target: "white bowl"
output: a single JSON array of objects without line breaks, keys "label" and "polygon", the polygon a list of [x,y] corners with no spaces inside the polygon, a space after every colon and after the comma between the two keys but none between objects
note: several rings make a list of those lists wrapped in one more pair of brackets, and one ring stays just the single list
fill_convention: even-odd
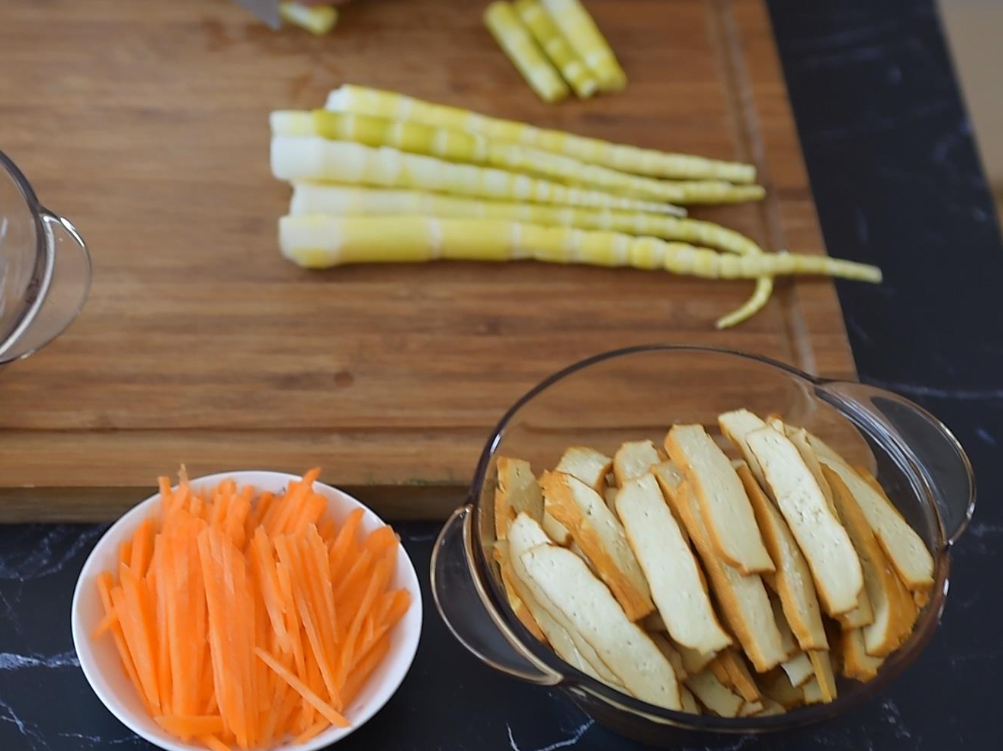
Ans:
[{"label": "white bowl", "polygon": [[[105,636],[94,640],[91,635],[104,614],[95,580],[102,570],[115,570],[119,544],[130,536],[159,500],[156,493],[130,510],[105,533],[87,559],[77,582],[72,602],[72,633],[75,650],[89,684],[110,712],[139,736],[169,751],[188,751],[205,747],[182,742],[162,729],[146,712],[131,682],[123,671],[112,638]],[[364,724],[384,706],[402,682],[415,656],[421,631],[422,613],[421,595],[415,570],[405,550],[400,546],[392,587],[408,589],[412,605],[390,633],[390,650],[345,713],[351,725],[346,728],[329,728],[303,744],[285,743],[279,748],[309,751],[325,747],[343,738]],[[285,473],[262,471],[236,471],[191,480],[194,489],[215,485],[229,477],[239,485],[252,485],[260,491],[282,492],[290,482],[301,478]],[[385,524],[376,514],[346,493],[318,482],[314,486],[316,491],[328,499],[328,511],[339,524],[357,507],[364,510],[360,528],[365,533]]]}]

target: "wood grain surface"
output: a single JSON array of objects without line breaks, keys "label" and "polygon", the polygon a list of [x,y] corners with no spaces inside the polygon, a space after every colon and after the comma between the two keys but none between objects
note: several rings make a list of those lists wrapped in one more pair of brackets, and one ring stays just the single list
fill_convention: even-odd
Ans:
[{"label": "wood grain surface", "polygon": [[655,342],[716,345],[764,354],[822,375],[850,378],[854,369],[834,288],[827,280],[782,281],[768,309],[737,329],[715,332],[712,322],[747,297],[752,284],[674,278],[666,274],[516,263],[499,266],[467,263],[351,267],[323,272],[305,272],[280,259],[275,220],[286,211],[289,189],[269,176],[267,115],[271,109],[321,107],[329,90],[344,82],[372,85],[503,116],[634,144],[756,162],[770,197],[763,203],[695,212],[747,233],[769,248],[823,254],[824,249],[765,9],[761,0],[594,0],[587,3],[628,73],[630,84],[623,94],[551,105],[540,103],[493,42],[479,19],[484,3],[465,0],[359,0],[344,10],[334,34],[320,40],[296,29],[274,33],[226,0],[182,0],[138,3],[127,0],[5,0],[0,33],[0,145],[29,176],[44,203],[77,224],[92,250],[95,274],[91,296],[80,318],[54,345],[0,373],[0,519],[108,519],[146,495],[155,478],[185,462],[191,475],[246,467],[298,471],[320,463],[327,481],[356,489],[391,517],[440,516],[459,500],[490,430],[510,404],[542,378],[579,359],[608,349]]}]

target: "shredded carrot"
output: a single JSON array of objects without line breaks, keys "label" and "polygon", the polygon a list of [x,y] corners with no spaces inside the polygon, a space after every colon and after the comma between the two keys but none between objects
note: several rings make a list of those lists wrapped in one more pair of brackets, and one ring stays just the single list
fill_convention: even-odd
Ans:
[{"label": "shredded carrot", "polygon": [[288,741],[303,743],[332,726],[348,727],[345,713],[390,649],[393,627],[410,608],[410,593],[389,588],[398,554],[399,539],[388,525],[365,534],[361,531],[363,511],[356,508],[340,525],[327,514],[328,500],[313,487],[320,470],[312,469],[280,494],[262,493],[227,479],[213,487],[192,488],[182,468],[176,489],[165,476],[158,480],[160,499],[157,511],[139,524],[131,537],[120,544],[115,571],[100,573],[96,582],[104,611],[92,638],[112,638],[125,672],[150,715],[165,731],[185,742],[196,741],[214,751],[272,747]]}]

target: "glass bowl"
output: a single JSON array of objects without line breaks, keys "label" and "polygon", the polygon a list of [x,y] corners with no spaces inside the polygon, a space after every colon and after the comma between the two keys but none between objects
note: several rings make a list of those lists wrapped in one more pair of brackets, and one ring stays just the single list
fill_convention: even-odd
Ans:
[{"label": "glass bowl", "polygon": [[[819,379],[769,359],[722,349],[667,346],[634,347],[592,357],[551,376],[519,400],[502,419],[482,452],[467,505],[456,510],[439,535],[432,558],[433,593],[441,615],[456,637],[474,654],[493,668],[534,684],[559,687],[598,722],[632,739],[663,747],[689,742],[708,743],[708,733],[755,733],[789,729],[829,719],[878,694],[916,658],[938,627],[948,588],[951,546],[966,528],[974,508],[975,483],[968,457],[950,431],[928,412],[900,396],[859,383]],[[838,697],[833,703],[809,705],[778,716],[725,718],[672,711],[643,702],[595,680],[567,664],[526,630],[508,605],[490,549],[494,541],[493,506],[497,456],[504,455],[529,460],[537,473],[554,466],[567,446],[587,444],[611,455],[623,441],[649,438],[659,446],[673,423],[700,423],[718,437],[717,414],[743,406],[763,416],[773,413],[818,435],[853,463],[868,466],[908,522],[927,543],[935,562],[935,585],[909,639],[885,661],[876,679],[864,684],[839,678]]]}]

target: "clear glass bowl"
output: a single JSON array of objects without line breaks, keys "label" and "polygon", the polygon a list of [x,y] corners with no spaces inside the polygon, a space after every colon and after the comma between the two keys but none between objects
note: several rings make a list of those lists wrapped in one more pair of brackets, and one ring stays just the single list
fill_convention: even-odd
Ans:
[{"label": "clear glass bowl", "polygon": [[86,300],[91,278],[91,261],[83,240],[71,223],[42,206],[24,175],[4,153],[0,151],[0,365],[29,355],[54,339],[76,318]]},{"label": "clear glass bowl", "polygon": [[[714,348],[649,346],[604,353],[561,371],[531,390],[509,410],[487,442],[476,472],[469,503],[455,511],[438,538],[432,558],[433,593],[440,613],[456,637],[476,656],[498,670],[538,685],[558,686],[599,722],[626,736],[653,745],[666,747],[688,742],[708,742],[707,733],[769,732],[827,720],[878,694],[916,658],[938,626],[948,588],[949,550],[967,526],[974,508],[975,485],[968,457],[950,431],[928,412],[898,395],[855,382],[822,380],[765,358]],[[900,511],[926,542],[935,559],[935,586],[911,636],[884,664],[877,678],[866,684],[839,679],[839,696],[833,703],[811,705],[778,716],[729,719],[671,711],[643,702],[609,687],[566,664],[524,628],[509,607],[489,549],[494,540],[493,513],[496,456],[505,455],[530,460],[536,473],[555,465],[566,446],[591,445],[611,455],[623,440],[650,438],[659,446],[672,423],[701,423],[717,436],[717,414],[743,406],[762,415],[774,413],[819,435],[851,461],[871,469]]]}]

